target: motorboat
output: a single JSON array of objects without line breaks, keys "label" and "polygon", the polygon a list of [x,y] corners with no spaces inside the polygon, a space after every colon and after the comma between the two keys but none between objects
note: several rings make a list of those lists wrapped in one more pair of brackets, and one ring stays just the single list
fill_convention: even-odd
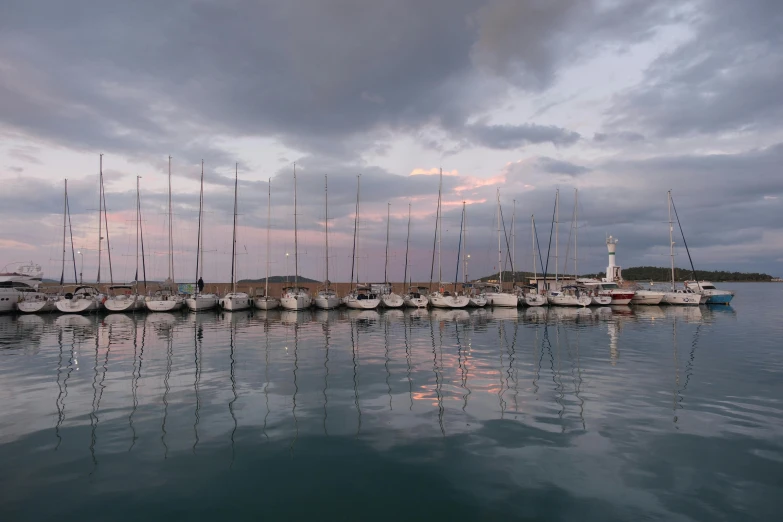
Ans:
[{"label": "motorboat", "polygon": [[[18,308],[17,304],[27,297],[31,297],[31,307],[47,306],[48,299],[44,299],[45,294],[33,295],[38,294],[37,289],[43,277],[43,272],[40,265],[31,262],[30,263],[20,262],[11,263],[3,267],[0,273],[0,313],[15,312]],[[30,310],[34,311],[45,311],[43,310]]]},{"label": "motorboat", "polygon": [[660,291],[641,289],[636,289],[634,292],[634,296],[631,301],[631,304],[636,305],[656,305],[660,304],[666,294]]},{"label": "motorboat", "polygon": [[304,310],[309,308],[312,304],[312,297],[308,288],[293,286],[284,288],[282,294],[280,301],[281,307],[286,310]]},{"label": "motorboat", "polygon": [[589,306],[592,302],[591,296],[583,292],[581,292],[579,287],[571,285],[564,286],[559,290],[553,290],[548,293],[547,298],[549,304],[553,306],[578,307],[584,307]]},{"label": "motorboat", "polygon": [[403,296],[404,305],[410,308],[428,308],[429,300],[426,294],[426,287],[412,288]]},{"label": "motorboat", "polygon": [[686,281],[685,283],[686,287],[707,298],[705,304],[720,304],[729,305],[735,294],[732,290],[717,289],[714,284],[708,281]]},{"label": "motorboat", "polygon": [[104,301],[104,306],[108,312],[130,312],[143,309],[145,305],[145,299],[143,295],[139,295],[132,285],[115,285],[109,287],[109,297]]},{"label": "motorboat", "polygon": [[665,293],[663,298],[660,304],[675,305],[699,306],[702,296],[699,294],[688,288],[679,288]]},{"label": "motorboat", "polygon": [[376,293],[372,292],[371,288],[365,285],[359,285],[350,293],[343,298],[343,304],[352,309],[365,309],[363,310],[376,309],[380,304],[380,299]]},{"label": "motorboat", "polygon": [[55,304],[58,311],[65,313],[79,314],[96,312],[101,309],[106,298],[95,288],[91,286],[79,286],[72,292],[66,293],[57,300]]}]

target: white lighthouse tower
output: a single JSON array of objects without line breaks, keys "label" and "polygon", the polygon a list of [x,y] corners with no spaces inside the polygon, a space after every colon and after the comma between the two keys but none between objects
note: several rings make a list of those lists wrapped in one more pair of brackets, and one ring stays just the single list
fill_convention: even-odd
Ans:
[{"label": "white lighthouse tower", "polygon": [[622,282],[621,267],[616,265],[615,261],[616,253],[616,245],[619,240],[610,235],[606,240],[606,244],[608,249],[608,253],[609,263],[606,270],[606,276],[604,279],[605,282]]}]

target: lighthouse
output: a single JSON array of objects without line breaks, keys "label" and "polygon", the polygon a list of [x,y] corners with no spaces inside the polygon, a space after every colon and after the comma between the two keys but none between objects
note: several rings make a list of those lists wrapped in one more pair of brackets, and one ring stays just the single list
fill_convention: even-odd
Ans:
[{"label": "lighthouse", "polygon": [[604,279],[605,282],[622,282],[621,267],[616,265],[615,261],[616,255],[616,245],[619,240],[610,235],[606,240],[606,244],[608,249],[608,265],[606,271],[606,276]]}]

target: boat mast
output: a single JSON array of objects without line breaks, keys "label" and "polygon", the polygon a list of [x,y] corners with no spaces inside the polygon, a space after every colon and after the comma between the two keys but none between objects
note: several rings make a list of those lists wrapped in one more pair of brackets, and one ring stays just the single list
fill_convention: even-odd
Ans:
[{"label": "boat mast", "polygon": [[387,201],[387,223],[386,240],[385,255],[384,278],[384,286],[388,285],[388,273],[387,275],[388,267],[388,251],[389,241],[390,219],[390,207],[391,203]]},{"label": "boat mast", "polygon": [[439,196],[437,214],[437,231],[438,253],[438,261],[439,275],[438,279],[439,285],[439,289],[442,285],[442,265],[441,261],[442,255],[441,245],[442,231],[442,211],[441,207],[442,181],[442,168],[440,168],[439,181]]},{"label": "boat mast", "polygon": [[408,260],[409,246],[410,229],[411,207],[411,203],[409,202],[408,222],[407,227],[406,247],[405,262],[404,274],[403,285],[403,290],[407,279]]},{"label": "boat mast", "polygon": [[558,255],[559,237],[559,188],[556,191],[555,216],[555,280],[555,286],[557,290],[558,276],[558,267],[559,259]]},{"label": "boat mast", "polygon": [[463,206],[462,219],[463,225],[462,232],[463,254],[463,280],[466,285],[468,281],[468,258],[467,253],[466,232],[467,228],[466,217],[466,203],[467,202],[463,201]]},{"label": "boat mast", "polygon": [[139,261],[139,222],[140,218],[139,213],[139,178],[137,175],[137,187],[136,210],[136,255],[135,284],[135,291],[138,296],[138,283]]},{"label": "boat mast", "polygon": [[574,212],[574,246],[575,250],[574,253],[574,280],[575,284],[578,274],[578,243],[577,239],[578,235],[578,189],[575,189]]},{"label": "boat mast", "polygon": [[671,196],[671,191],[667,191],[668,201],[669,225],[670,247],[671,269],[672,292],[675,290],[675,278],[674,257],[674,253],[673,248],[674,244],[673,239],[673,224],[672,219]]},{"label": "boat mast", "polygon": [[297,192],[296,169],[296,165],[295,162],[293,166],[294,170],[293,178],[294,176],[294,214],[295,236],[295,283],[294,287],[298,289],[298,232],[297,209]]},{"label": "boat mast", "polygon": [[357,287],[359,284],[360,279],[359,264],[360,253],[359,240],[359,232],[358,232],[360,224],[360,177],[357,183],[357,191],[356,214],[355,243],[356,261],[356,277]]},{"label": "boat mast", "polygon": [[103,154],[100,154],[99,157],[100,164],[99,185],[99,228],[98,261],[98,265],[97,278],[96,283],[100,285],[101,279],[101,270],[102,236],[102,191],[102,160]]},{"label": "boat mast", "polygon": [[172,209],[171,180],[171,155],[168,158],[168,230],[168,252],[169,256],[168,277],[169,283],[173,285],[174,279],[173,243]]},{"label": "boat mast", "polygon": [[235,163],[235,193],[234,204],[233,223],[232,246],[232,266],[231,273],[232,293],[236,293],[236,233],[237,211],[237,200],[238,178],[238,163]]},{"label": "boat mast", "polygon": [[511,248],[511,258],[512,280],[512,290],[515,285],[516,287],[515,254],[515,219],[516,205],[516,201],[514,198],[513,203],[512,215],[511,232],[512,239]]},{"label": "boat mast", "polygon": [[100,189],[101,196],[103,207],[103,212],[104,226],[106,234],[107,246],[107,252],[110,276],[110,285],[113,285],[113,273],[111,257],[110,240],[108,222],[107,208],[105,198],[105,192],[102,172],[101,170]]},{"label": "boat mast", "polygon": [[324,288],[328,290],[329,284],[329,253],[328,230],[328,175],[325,175],[325,273]]},{"label": "boat mast", "polygon": [[[352,287],[354,283],[354,276],[356,265],[356,243],[358,220],[358,209],[359,193],[360,173],[357,177],[357,198],[355,207],[354,226],[353,248],[352,255],[352,263],[351,282]],[[357,276],[357,283],[358,281],[358,274]],[[355,290],[355,286],[352,290]]]},{"label": "boat mast", "polygon": [[200,193],[198,223],[197,247],[196,274],[195,283],[196,295],[200,294],[198,282],[200,275],[200,270],[203,270],[203,260],[201,259],[202,253],[202,234],[203,236],[202,225],[203,198],[204,162],[202,158],[201,166]]},{"label": "boat mast", "polygon": [[267,300],[268,298],[268,289],[270,261],[269,257],[270,247],[270,234],[269,234],[271,215],[271,176],[268,180],[268,209],[267,220],[266,243],[266,266],[265,289],[264,295]]},{"label": "boat mast", "polygon": [[[534,214],[531,214],[531,237],[532,245],[533,267],[534,279],[536,282],[536,287],[538,287],[537,275],[536,258],[536,242],[535,233]],[[546,283],[544,280],[544,284]]]},{"label": "boat mast", "polygon": [[63,222],[63,241],[62,262],[61,277],[60,284],[62,288],[64,285],[64,272],[66,249],[66,222],[68,202],[67,201],[67,179],[65,179],[64,201]]},{"label": "boat mast", "polygon": [[138,189],[140,176],[137,176],[137,204],[138,226],[141,248],[141,255],[142,265],[143,279],[146,293],[147,289],[146,270],[146,265],[144,249],[143,234],[143,220],[141,210],[140,193]]},{"label": "boat mast", "polygon": [[497,189],[497,220],[498,252],[498,268],[499,272],[498,276],[499,286],[499,292],[502,292],[503,289],[502,284],[502,258],[501,235],[501,217],[500,204],[499,189]]},{"label": "boat mast", "polygon": [[74,274],[74,282],[78,285],[80,281],[77,276],[75,256],[75,251],[73,239],[73,235],[71,221],[70,210],[69,203],[66,190],[65,202],[65,206],[67,217],[68,227],[70,238],[71,247],[72,255],[72,259]]}]

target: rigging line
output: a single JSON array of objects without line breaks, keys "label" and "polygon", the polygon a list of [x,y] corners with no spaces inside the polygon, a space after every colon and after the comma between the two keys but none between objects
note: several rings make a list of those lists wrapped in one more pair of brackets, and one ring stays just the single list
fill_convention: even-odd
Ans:
[{"label": "rigging line", "polygon": [[70,209],[68,200],[66,197],[66,211],[68,218],[68,224],[70,235],[72,256],[74,275],[74,280],[77,285],[79,282],[77,275],[75,257],[75,251],[73,237],[73,233],[72,229],[71,220]]},{"label": "rigging line", "polygon": [[677,212],[672,196],[670,195],[672,205],[672,209],[674,210],[683,241],[683,243],[686,249],[686,252],[688,256],[692,271],[692,276],[693,280],[697,282],[698,287],[701,288],[695,275],[695,268],[690,253],[679,218]]},{"label": "rigging line", "polygon": [[113,286],[114,283],[113,278],[113,273],[111,255],[110,238],[109,233],[108,222],[107,207],[105,199],[105,193],[103,177],[102,172],[101,174],[100,189],[103,207],[103,215],[105,226],[106,237],[107,245],[107,253],[109,266],[110,278],[110,282]]},{"label": "rigging line", "polygon": [[548,270],[548,266],[550,257],[552,241],[553,234],[555,221],[555,215],[557,207],[557,196],[556,201],[553,209],[553,213],[552,222],[550,230],[550,235],[548,249],[546,261],[546,265],[543,267],[544,271],[544,288],[548,290],[547,278]]},{"label": "rigging line", "polygon": [[438,219],[440,214],[441,202],[441,193],[439,188],[438,200],[436,209],[435,230],[433,241],[432,253],[431,270],[429,289],[430,293],[432,290],[432,286],[434,274],[435,246],[436,247],[438,232]]},{"label": "rigging line", "polygon": [[514,276],[514,272],[513,261],[511,255],[511,250],[507,232],[506,229],[502,211],[502,206],[499,205],[500,216],[506,245],[507,249],[506,256],[504,256],[504,266],[506,261],[509,261],[512,273],[512,279]]},{"label": "rigging line", "polygon": [[538,250],[538,254],[540,265],[542,270],[544,270],[544,267],[542,255],[540,247],[539,238],[537,234],[537,226],[536,226],[534,218],[533,219],[533,225],[534,233],[536,244],[536,249]]},{"label": "rigging line", "polygon": [[457,284],[459,279],[460,259],[462,248],[462,236],[463,236],[462,232],[464,224],[465,210],[463,206],[463,210],[461,218],[460,231],[460,236],[458,245],[458,249],[454,284],[454,291],[456,294],[457,288]]}]

